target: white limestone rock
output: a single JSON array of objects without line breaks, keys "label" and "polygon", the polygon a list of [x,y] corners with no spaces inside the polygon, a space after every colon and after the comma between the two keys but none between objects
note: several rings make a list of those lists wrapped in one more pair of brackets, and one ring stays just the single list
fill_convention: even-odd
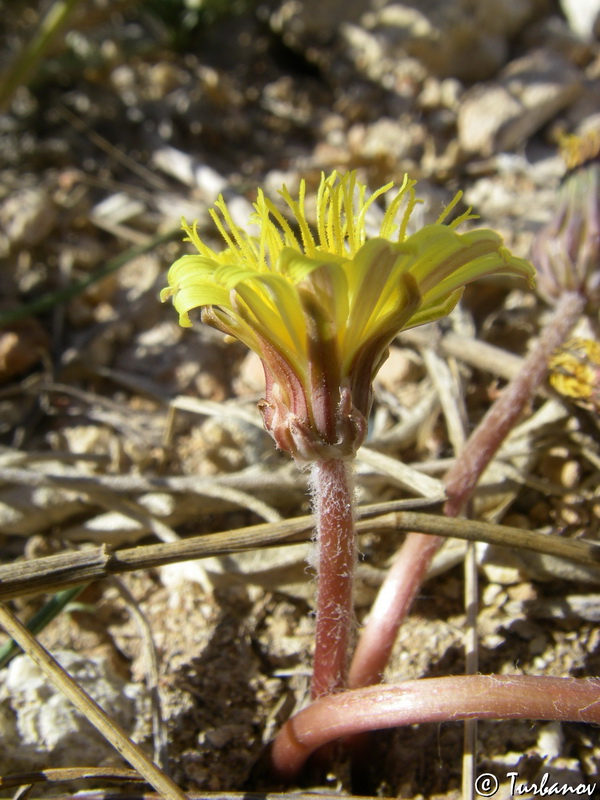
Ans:
[{"label": "white limestone rock", "polygon": [[469,81],[491,78],[504,64],[508,56],[510,39],[535,17],[543,6],[539,0],[486,0],[486,2],[474,3],[467,0],[405,0],[405,2],[374,3],[374,12],[364,16],[362,21],[382,42],[386,55],[398,59],[404,55],[419,59],[432,74],[442,77],[454,77]]},{"label": "white limestone rock", "polygon": [[458,116],[459,143],[464,151],[486,157],[498,152],[509,151],[518,147],[560,111],[576,100],[581,91],[582,77],[577,69],[561,56],[546,50],[537,50],[510,63],[501,73],[497,82],[477,85],[465,95]]},{"label": "white limestone rock", "polygon": [[600,0],[560,0],[560,5],[565,15],[572,30],[583,39],[587,40],[591,39],[600,32]]},{"label": "white limestone rock", "polygon": [[[0,675],[0,774],[49,767],[124,765],[123,761],[114,749],[92,725],[85,716],[74,707],[67,698],[52,685],[28,656],[22,655],[15,658]],[[116,675],[105,659],[91,659],[71,651],[61,651],[54,654],[58,661],[91,697],[136,740],[147,734],[146,724],[149,717],[149,699],[143,687],[126,682]]]}]

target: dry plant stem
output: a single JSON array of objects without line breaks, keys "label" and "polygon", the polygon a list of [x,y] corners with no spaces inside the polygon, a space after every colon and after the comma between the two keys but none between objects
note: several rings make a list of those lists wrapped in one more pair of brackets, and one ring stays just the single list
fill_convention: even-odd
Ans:
[{"label": "dry plant stem", "polygon": [[[478,638],[477,621],[479,608],[478,599],[478,568],[474,541],[467,544],[467,551],[464,564],[464,575],[465,579],[464,590],[466,617],[465,646],[465,674],[474,675],[478,670]],[[474,800],[477,747],[477,732],[478,720],[470,719],[464,722],[463,747],[462,792],[464,800]]]},{"label": "dry plant stem", "polygon": [[[305,516],[274,524],[264,524],[183,539],[177,542],[143,545],[112,552],[105,546],[78,551],[66,551],[50,556],[0,566],[0,601],[52,591],[118,574],[210,557],[227,555],[277,545],[281,546],[307,540],[314,525],[313,516]],[[458,520],[438,515],[400,510],[415,502],[401,500],[360,507],[355,528],[357,534],[378,532],[382,534],[415,531],[441,537],[451,537],[551,555],[600,570],[600,546],[592,541],[566,539],[560,536],[472,520]]]},{"label": "dry plant stem", "polygon": [[0,776],[0,789],[14,788],[20,786],[40,783],[45,784],[63,781],[83,780],[90,779],[95,781],[104,780],[116,780],[120,782],[140,782],[144,780],[136,771],[124,768],[110,767],[105,768],[93,767],[76,767],[74,768],[51,768],[34,772],[16,773],[6,776]]},{"label": "dry plant stem", "polygon": [[[584,310],[586,300],[578,292],[565,292],[557,304],[554,314],[544,329],[537,344],[525,360],[520,371],[507,386],[473,433],[444,480],[448,498],[443,509],[448,517],[457,517],[473,493],[481,475],[533,396],[546,375],[548,362],[553,351],[564,341]],[[372,614],[361,636],[350,670],[350,683],[352,687],[368,686],[380,680],[390,655],[398,629],[407,615],[422,578],[443,539],[424,536],[419,533],[409,533],[380,590],[381,603],[377,600]]]},{"label": "dry plant stem", "polygon": [[471,719],[528,719],[574,721],[599,724],[600,720],[600,679],[586,679],[508,675],[471,675],[410,680],[391,685],[372,686],[321,698],[297,714],[284,725],[272,747],[272,764],[281,778],[292,779],[299,773],[307,759],[315,750],[339,738],[374,730],[413,724]]},{"label": "dry plant stem", "polygon": [[356,557],[352,468],[346,461],[338,460],[315,461],[311,466],[311,487],[317,534],[318,569],[317,611],[315,650],[311,695],[313,699],[347,687],[348,654],[353,617],[353,579]]},{"label": "dry plant stem", "polygon": [[45,675],[90,721],[115,748],[165,800],[187,800],[186,796],[173,781],[153,763],[137,744],[132,741],[116,722],[109,717],[103,710],[71,677],[32,635],[28,630],[12,613],[6,606],[0,603],[0,624],[11,637],[15,640]]},{"label": "dry plant stem", "polygon": [[145,682],[150,695],[153,739],[153,759],[169,775],[168,736],[162,713],[162,705],[159,684],[159,665],[157,652],[152,633],[152,628],[134,596],[124,582],[114,576],[108,579],[113,587],[118,591],[126,605],[129,613],[136,623],[140,633],[141,643],[144,653]]}]

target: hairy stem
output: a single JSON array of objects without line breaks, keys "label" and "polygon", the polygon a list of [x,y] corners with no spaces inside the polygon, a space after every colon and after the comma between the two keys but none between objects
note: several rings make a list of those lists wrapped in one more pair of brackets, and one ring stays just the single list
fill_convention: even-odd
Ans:
[{"label": "hairy stem", "polygon": [[[481,475],[522,413],[546,375],[549,358],[553,352],[566,338],[584,310],[586,300],[578,293],[573,291],[564,293],[558,302],[553,316],[543,330],[537,344],[525,360],[520,371],[510,382],[474,431],[444,479],[448,497],[444,510],[446,516],[458,516],[472,495]],[[443,539],[416,533],[409,533],[383,584],[368,623],[362,633],[350,670],[351,687],[366,686],[379,681],[387,663],[399,628],[407,614],[425,573]]]},{"label": "hairy stem", "polygon": [[349,655],[349,648],[353,617],[353,578],[356,556],[354,521],[354,498],[351,468],[346,461],[339,460],[313,462],[311,466],[311,486],[317,534],[318,564],[317,614],[314,665],[311,692],[313,699],[335,692],[346,687]]},{"label": "hairy stem", "polygon": [[274,743],[271,756],[274,768],[282,778],[291,779],[297,775],[310,755],[317,749],[339,738],[374,730],[413,724],[471,719],[522,719],[555,720],[600,723],[600,679],[584,679],[551,677],[496,675],[469,675],[411,680],[385,686],[372,686],[321,698],[297,714],[285,724]]}]

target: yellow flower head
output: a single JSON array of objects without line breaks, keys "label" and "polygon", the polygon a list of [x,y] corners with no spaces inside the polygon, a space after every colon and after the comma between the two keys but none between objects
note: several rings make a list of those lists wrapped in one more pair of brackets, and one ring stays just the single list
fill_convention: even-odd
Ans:
[{"label": "yellow flower head", "polygon": [[576,402],[586,407],[598,410],[600,406],[600,343],[594,340],[581,338],[572,338],[562,348],[555,352],[550,362],[550,383],[560,394],[572,398]]},{"label": "yellow flower head", "polygon": [[266,379],[266,399],[260,404],[265,423],[279,447],[304,460],[352,457],[364,439],[372,397],[372,381],[387,356],[390,343],[399,331],[441,318],[455,307],[467,282],[489,274],[507,273],[533,280],[533,269],[527,261],[511,256],[498,235],[489,229],[458,234],[454,228],[471,216],[467,213],[448,225],[445,219],[460,198],[459,194],[435,223],[407,236],[408,220],[417,201],[413,181],[407,178],[392,197],[375,238],[367,235],[367,212],[376,200],[393,189],[391,182],[369,196],[354,172],[322,176],[317,195],[315,226],[307,221],[304,181],[295,200],[285,188],[280,192],[294,219],[291,223],[259,189],[252,222],[259,227],[255,236],[236,226],[221,196],[210,214],[227,247],[216,252],[199,238],[196,223],[182,227],[199,254],[184,256],[174,263],[168,274],[169,287],[160,294],[163,301],[171,295],[183,326],[190,326],[189,311],[200,307],[202,321],[242,341],[262,358]]}]

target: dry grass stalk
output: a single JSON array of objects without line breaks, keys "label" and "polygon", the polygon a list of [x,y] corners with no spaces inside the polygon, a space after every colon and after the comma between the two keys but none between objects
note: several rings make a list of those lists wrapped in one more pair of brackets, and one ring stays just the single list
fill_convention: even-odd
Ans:
[{"label": "dry grass stalk", "polygon": [[[68,552],[0,567],[0,600],[54,590],[140,569],[153,568],[167,564],[215,556],[221,556],[256,549],[307,541],[312,533],[312,517],[304,516],[274,524],[270,523],[193,537],[175,542],[141,546],[110,552],[105,546],[74,552]],[[559,536],[477,521],[446,518],[437,515],[401,510],[424,501],[396,501],[365,506],[359,509],[357,532],[399,533],[409,531],[481,542],[557,556],[587,566],[600,565],[600,547],[592,541],[565,539]]]},{"label": "dry grass stalk", "polygon": [[152,762],[139,746],[130,739],[122,728],[81,688],[6,606],[0,604],[0,623],[11,637],[16,641],[50,681],[78,708],[121,755],[126,760],[148,781],[165,800],[187,800],[186,796],[164,772]]}]

